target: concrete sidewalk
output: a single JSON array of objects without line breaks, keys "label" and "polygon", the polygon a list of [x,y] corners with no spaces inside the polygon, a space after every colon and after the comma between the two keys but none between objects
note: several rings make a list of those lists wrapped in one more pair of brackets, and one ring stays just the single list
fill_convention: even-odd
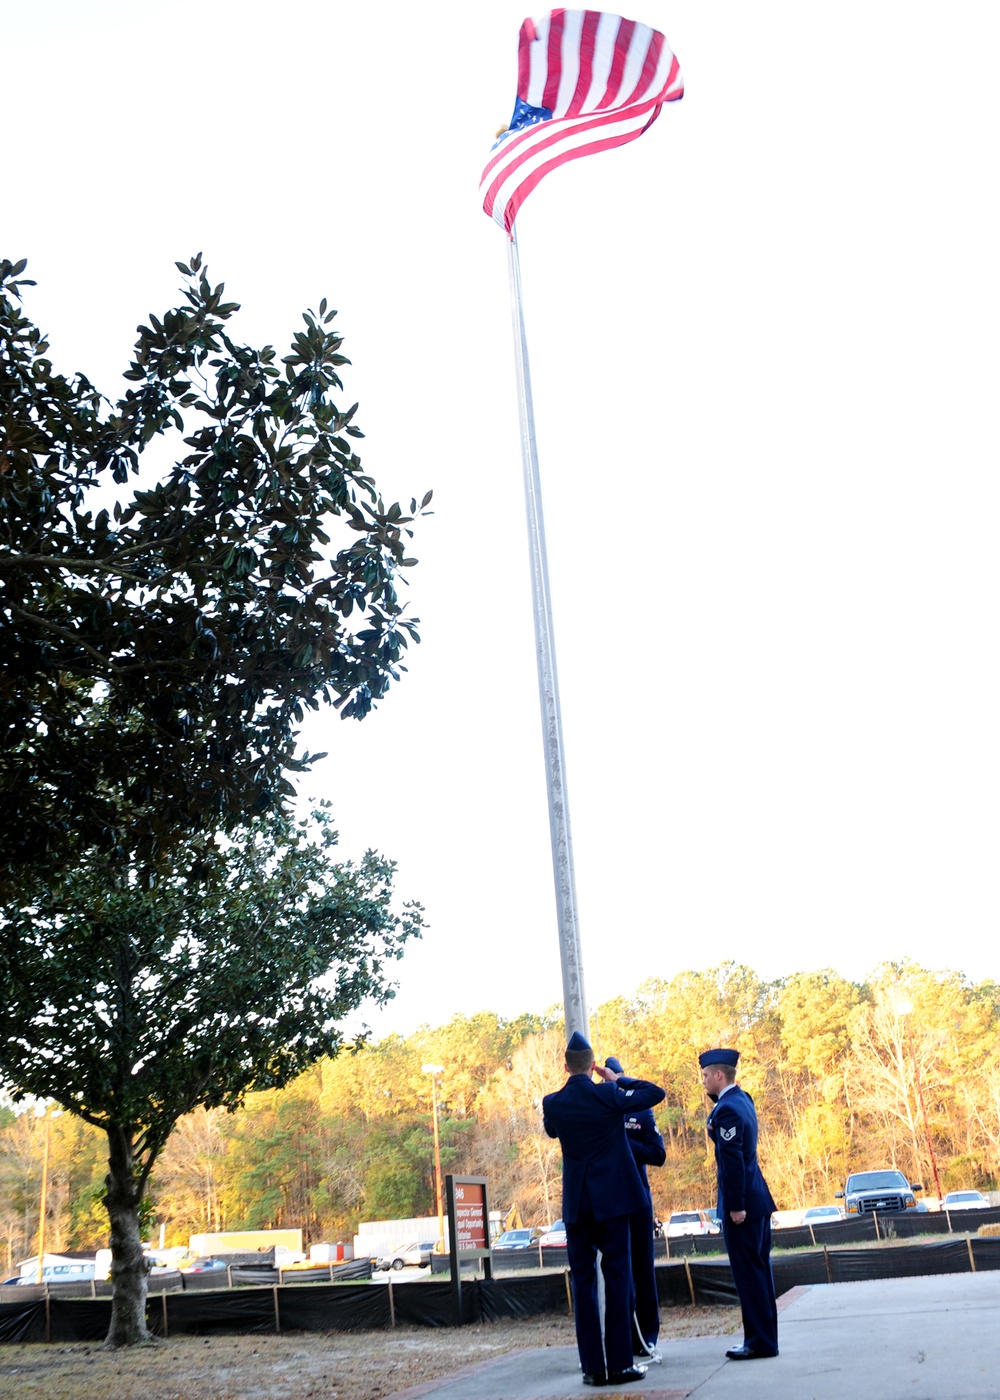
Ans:
[{"label": "concrete sidewalk", "polygon": [[391,1400],[413,1400],[422,1395],[439,1400],[590,1400],[602,1394],[641,1397],[645,1400],[771,1400],[788,1395],[793,1400],[971,1400],[994,1400],[1000,1393],[1000,1271],[814,1286],[794,1290],[779,1301],[779,1358],[743,1363],[725,1360],[726,1346],[739,1345],[740,1337],[695,1338],[670,1342],[663,1347],[663,1364],[651,1366],[642,1382],[602,1390],[582,1386],[575,1347],[546,1348],[509,1354],[452,1377],[401,1391]]}]

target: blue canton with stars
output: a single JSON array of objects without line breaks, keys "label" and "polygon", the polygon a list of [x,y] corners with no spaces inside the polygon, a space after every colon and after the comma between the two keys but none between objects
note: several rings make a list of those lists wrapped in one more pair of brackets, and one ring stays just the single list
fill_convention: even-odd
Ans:
[{"label": "blue canton with stars", "polygon": [[552,110],[545,107],[533,107],[517,97],[513,115],[509,124],[508,134],[517,133],[529,127],[552,118]]}]

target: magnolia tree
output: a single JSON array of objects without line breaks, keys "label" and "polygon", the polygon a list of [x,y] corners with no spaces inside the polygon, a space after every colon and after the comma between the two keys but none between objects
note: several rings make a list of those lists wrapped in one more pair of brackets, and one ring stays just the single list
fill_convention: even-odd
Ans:
[{"label": "magnolia tree", "polygon": [[306,825],[273,815],[260,818],[230,839],[197,834],[174,846],[174,861],[151,876],[84,863],[53,883],[40,876],[0,916],[0,976],[5,990],[0,1013],[0,1075],[23,1096],[52,1100],[108,1134],[106,1201],[111,1230],[113,1303],[108,1342],[116,1347],[145,1341],[146,1264],[139,1230],[149,1174],[177,1119],[199,1106],[236,1108],[247,1091],[282,1086],[321,1056],[338,1053],[343,1018],[368,998],[379,1004],[394,995],[387,971],[422,925],[419,905],[392,908],[392,864],[371,851],[359,863],[335,863],[335,836],[323,811]]},{"label": "magnolia tree", "polygon": [[289,823],[290,776],[316,759],[296,749],[304,711],[325,702],[362,719],[398,677],[405,648],[418,635],[397,594],[413,517],[429,504],[385,505],[355,453],[355,408],[335,404],[345,358],[325,300],[307,314],[286,355],[240,345],[229,333],[238,306],[210,283],[199,256],[178,265],[184,280],[182,304],[140,326],[122,396],[109,401],[83,376],[55,372],[45,336],[21,310],[25,263],[0,260],[0,860],[0,1076],[17,1092],[54,1100],[109,1135],[108,1205],[114,1262],[113,1344],[146,1338],[139,1214],[149,1172],[175,1120],[198,1104],[233,1106],[248,1089],[280,1084],[341,1043],[337,1022],[365,998],[391,995],[384,968],[421,924],[418,910],[391,911],[391,865],[373,853],[357,866],[333,864],[329,829],[312,838]]},{"label": "magnolia tree", "polygon": [[[21,311],[25,263],[0,260],[0,637],[5,669],[0,698],[0,897],[26,864],[58,865],[91,849],[145,865],[192,829],[230,829],[250,815],[280,806],[292,791],[287,775],[312,761],[295,747],[304,709],[327,701],[359,719],[385,694],[416,631],[396,592],[413,518],[428,502],[385,506],[354,451],[356,405],[341,410],[333,401],[345,359],[325,301],[307,315],[286,356],[237,344],[228,329],[237,308],[194,258],[178,265],[184,279],[183,304],[139,327],[124,394],[111,403],[83,376],[56,373],[45,336]],[[163,472],[147,465],[142,454],[154,443],[176,457]]]}]

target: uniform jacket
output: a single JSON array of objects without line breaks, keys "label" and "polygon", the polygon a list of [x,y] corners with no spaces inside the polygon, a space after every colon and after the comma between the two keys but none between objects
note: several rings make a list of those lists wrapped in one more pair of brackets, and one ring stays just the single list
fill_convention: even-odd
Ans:
[{"label": "uniform jacket", "polygon": [[578,1221],[584,1188],[595,1219],[602,1220],[640,1210],[648,1203],[648,1196],[625,1135],[624,1119],[640,1110],[650,1108],[664,1099],[665,1090],[648,1082],[624,1077],[615,1082],[594,1082],[588,1073],[569,1076],[563,1088],[543,1099],[543,1124],[549,1137],[559,1137],[563,1156],[563,1219],[570,1225]]},{"label": "uniform jacket", "polygon": [[731,1211],[746,1211],[748,1218],[768,1217],[777,1208],[757,1162],[757,1118],[752,1098],[736,1084],[723,1094],[710,1113],[707,1123],[709,1134],[715,1145],[719,1196],[718,1207],[720,1216],[725,1219]]},{"label": "uniform jacket", "polygon": [[646,1169],[647,1165],[662,1166],[665,1161],[665,1148],[663,1139],[656,1127],[652,1109],[635,1110],[625,1118],[626,1136],[647,1195],[651,1204],[651,1196]]}]

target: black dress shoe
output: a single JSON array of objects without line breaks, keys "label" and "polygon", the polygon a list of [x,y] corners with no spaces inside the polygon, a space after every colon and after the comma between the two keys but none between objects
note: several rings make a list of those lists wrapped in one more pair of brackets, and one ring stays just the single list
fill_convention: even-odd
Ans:
[{"label": "black dress shoe", "polygon": [[767,1353],[756,1351],[744,1345],[740,1347],[727,1350],[725,1354],[727,1359],[736,1360],[761,1359],[769,1359],[776,1355],[776,1353]]},{"label": "black dress shoe", "polygon": [[583,1373],[583,1384],[589,1386],[602,1386],[608,1383],[607,1373],[603,1372],[597,1372],[593,1373]]},{"label": "black dress shoe", "polygon": [[607,1378],[607,1385],[621,1385],[642,1379],[646,1373],[646,1367],[633,1365],[623,1370],[609,1372]]}]

